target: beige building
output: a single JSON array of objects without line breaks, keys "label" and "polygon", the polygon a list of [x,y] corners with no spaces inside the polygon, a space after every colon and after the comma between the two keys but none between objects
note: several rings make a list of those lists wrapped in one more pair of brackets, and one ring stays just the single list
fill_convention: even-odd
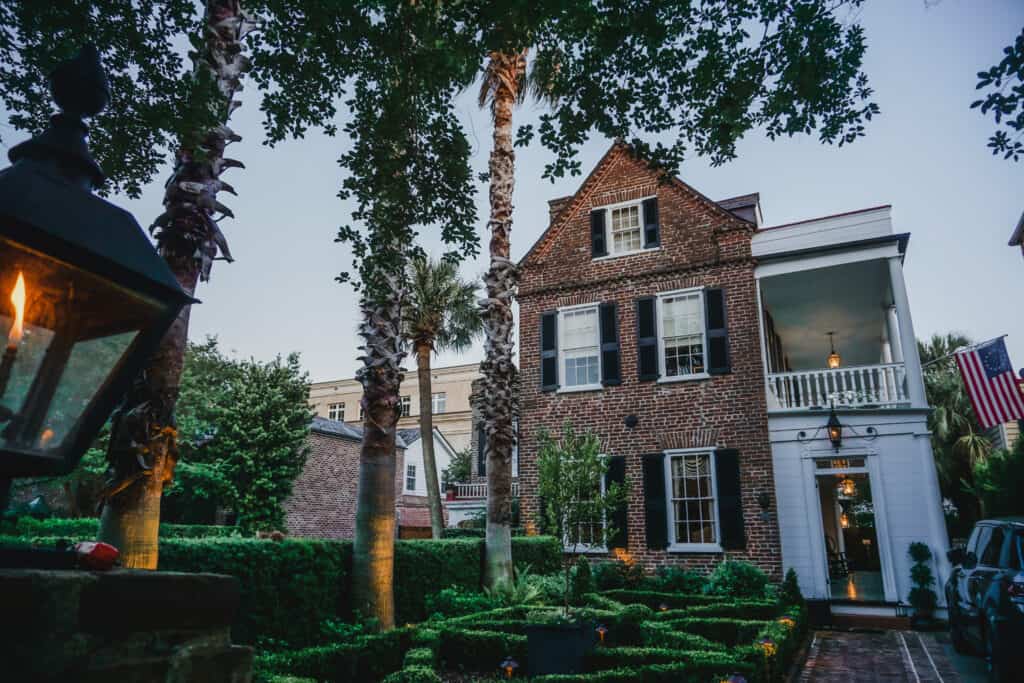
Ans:
[{"label": "beige building", "polygon": [[[432,369],[432,386],[434,425],[457,451],[471,446],[472,416],[470,398],[472,382],[480,376],[478,363]],[[362,397],[362,387],[354,378],[313,383],[310,392],[311,406],[318,416],[357,425],[361,422],[360,402]],[[406,374],[401,391],[403,414],[398,426],[402,429],[418,427],[420,411],[417,372],[412,361],[412,366]]]}]

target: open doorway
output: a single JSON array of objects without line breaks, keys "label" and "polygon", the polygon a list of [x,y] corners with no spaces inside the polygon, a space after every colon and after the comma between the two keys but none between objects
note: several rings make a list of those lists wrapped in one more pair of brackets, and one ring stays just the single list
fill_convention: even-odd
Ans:
[{"label": "open doorway", "polygon": [[[869,477],[863,466],[863,459],[852,459],[843,463],[824,461],[818,465],[825,464],[830,473],[816,476],[823,527],[831,600],[865,602],[883,602],[885,598],[873,503]],[[849,467],[836,468],[836,464]]]}]

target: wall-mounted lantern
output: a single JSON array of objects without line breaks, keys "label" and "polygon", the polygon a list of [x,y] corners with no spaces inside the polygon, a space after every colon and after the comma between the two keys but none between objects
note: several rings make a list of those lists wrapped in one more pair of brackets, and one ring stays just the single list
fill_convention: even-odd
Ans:
[{"label": "wall-mounted lantern", "polygon": [[62,63],[49,78],[53,98],[61,109],[45,132],[9,150],[12,166],[0,172],[0,343],[6,342],[0,366],[0,500],[11,477],[61,474],[73,469],[183,306],[191,302],[131,214],[91,194],[104,177],[85,144],[87,129],[82,119],[99,113],[109,101],[110,91],[95,48],[87,46],[72,60]]},{"label": "wall-mounted lantern", "polygon": [[833,405],[830,409],[828,421],[826,427],[829,439],[832,445],[837,452],[841,446],[842,442],[842,434],[843,426],[840,422],[837,416]]}]

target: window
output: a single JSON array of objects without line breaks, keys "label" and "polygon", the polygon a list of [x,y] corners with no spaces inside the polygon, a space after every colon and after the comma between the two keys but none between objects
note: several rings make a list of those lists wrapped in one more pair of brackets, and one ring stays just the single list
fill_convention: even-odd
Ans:
[{"label": "window", "polygon": [[411,413],[411,397],[407,395],[405,396],[401,396],[401,417],[408,417]]},{"label": "window", "polygon": [[328,418],[332,420],[341,421],[345,421],[344,403],[332,403],[328,405]]},{"label": "window", "polygon": [[[569,529],[565,544],[568,550],[573,550],[575,545],[575,552],[606,552],[605,534],[606,520],[602,519],[600,523],[581,523],[574,529]],[[605,493],[605,482],[603,476],[600,483],[600,494]],[[580,495],[580,500],[589,500],[589,495]]]},{"label": "window", "polygon": [[1011,542],[1009,562],[1009,568],[1019,570],[1024,568],[1024,532],[1019,531],[1015,533]]},{"label": "window", "polygon": [[565,389],[588,389],[600,387],[600,363],[598,325],[598,305],[585,306],[559,311],[559,327],[561,339],[559,344],[560,368],[560,386]]},{"label": "window", "polygon": [[683,378],[706,375],[705,348],[704,309],[702,290],[691,291],[663,294],[659,296],[659,345],[661,365],[661,378]]},{"label": "window", "polygon": [[670,453],[666,460],[666,482],[668,490],[669,540],[670,546],[683,546],[689,549],[699,549],[718,550],[719,534],[713,456],[708,452]]},{"label": "window", "polygon": [[446,412],[446,392],[432,393],[432,414],[441,414]]},{"label": "window", "polygon": [[999,566],[999,562],[1005,535],[1004,530],[1000,527],[993,528],[991,536],[987,545],[983,550],[980,556],[979,563],[985,566],[994,567]]},{"label": "window", "polygon": [[622,254],[642,249],[642,231],[640,203],[616,208],[610,209],[611,249],[611,254]]},{"label": "window", "polygon": [[405,487],[407,491],[414,491],[416,488],[416,464],[408,464],[407,466]]}]

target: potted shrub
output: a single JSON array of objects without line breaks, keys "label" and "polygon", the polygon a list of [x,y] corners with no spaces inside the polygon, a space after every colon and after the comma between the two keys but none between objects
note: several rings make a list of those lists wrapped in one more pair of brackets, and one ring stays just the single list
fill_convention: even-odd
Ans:
[{"label": "potted shrub", "polygon": [[[614,532],[608,524],[617,508],[625,501],[626,491],[624,484],[612,483],[604,485],[608,464],[601,452],[600,440],[593,433],[577,433],[567,421],[558,440],[543,430],[538,435],[538,496],[541,501],[545,526],[564,541],[566,552],[563,556],[562,611],[534,612],[526,629],[528,644],[528,667],[530,676],[582,672],[585,655],[597,643],[596,624],[573,615],[570,609],[570,597],[573,593],[571,569],[574,557],[585,548],[603,547]],[[590,575],[588,567],[576,570],[581,582],[586,582],[580,572]],[[576,585],[576,593],[580,592],[582,586]]]},{"label": "potted shrub", "polygon": [[908,553],[913,562],[910,573],[913,586],[907,599],[914,611],[911,622],[914,628],[926,628],[934,625],[933,615],[937,604],[937,596],[932,587],[935,583],[935,579],[930,564],[932,557],[932,552],[926,544],[919,542],[910,543]]}]

